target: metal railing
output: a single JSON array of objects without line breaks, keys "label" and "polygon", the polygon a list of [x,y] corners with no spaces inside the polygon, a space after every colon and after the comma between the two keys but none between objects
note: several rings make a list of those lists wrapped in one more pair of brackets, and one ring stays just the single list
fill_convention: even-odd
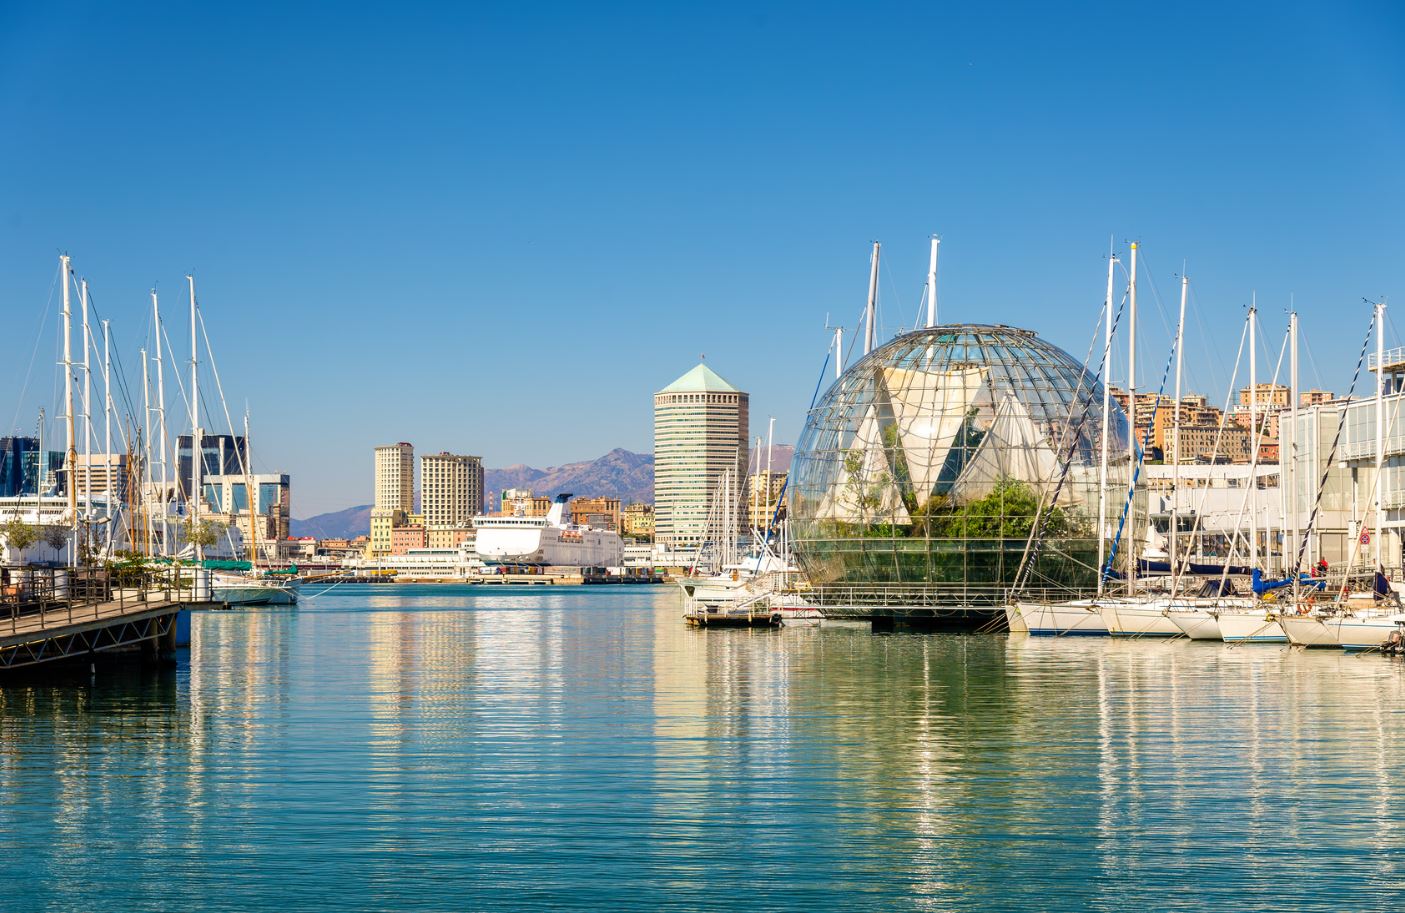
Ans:
[{"label": "metal railing", "polygon": [[972,609],[1000,610],[1015,598],[1036,601],[1062,601],[1082,595],[1078,590],[1067,587],[1023,587],[1019,593],[1012,596],[1008,585],[919,584],[851,585],[817,585],[804,593],[807,600],[819,608],[872,610],[895,613],[914,612],[928,613],[962,612]]},{"label": "metal railing", "polygon": [[[1389,365],[1398,365],[1405,364],[1405,346],[1401,346],[1385,350],[1383,354],[1384,358],[1384,364]],[[1377,359],[1374,353],[1369,355],[1367,365],[1369,370],[1375,370],[1377,366]]]},{"label": "metal railing", "polygon": [[173,566],[160,568],[92,567],[73,568],[7,567],[0,570],[0,635],[46,631],[54,628],[121,616],[164,604],[197,602],[209,595],[208,572],[198,568]]}]

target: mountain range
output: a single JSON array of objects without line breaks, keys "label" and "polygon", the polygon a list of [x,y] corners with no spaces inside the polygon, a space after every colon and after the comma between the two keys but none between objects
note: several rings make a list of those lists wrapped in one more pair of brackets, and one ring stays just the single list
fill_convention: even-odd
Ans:
[{"label": "mountain range", "polygon": [[[616,497],[624,504],[635,502],[653,503],[654,456],[617,448],[599,458],[540,469],[521,464],[498,469],[485,469],[485,499],[489,510],[497,510],[502,490],[510,488],[529,488],[535,495],[552,497],[565,492],[587,497]],[[368,534],[371,505],[359,505],[342,510],[290,521],[291,533],[294,537],[347,538]],[[795,449],[790,445],[775,445],[772,454],[772,465],[775,472],[787,472]],[[751,465],[765,467],[766,457],[764,446],[758,456],[753,452]]]}]

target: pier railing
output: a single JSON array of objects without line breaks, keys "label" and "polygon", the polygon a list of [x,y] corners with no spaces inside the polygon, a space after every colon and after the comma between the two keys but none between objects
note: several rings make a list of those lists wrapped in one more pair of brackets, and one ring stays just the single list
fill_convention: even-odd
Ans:
[{"label": "pier railing", "polygon": [[[847,613],[893,615],[939,615],[973,611],[999,611],[1014,599],[1007,586],[992,585],[892,584],[866,585],[822,585],[814,587],[803,595],[818,608],[839,614]],[[1044,588],[1025,588],[1016,598],[1035,601],[1066,600],[1079,594],[1063,586]]]},{"label": "pier railing", "polygon": [[0,577],[0,635],[42,631],[89,621],[98,621],[175,603],[198,602],[209,586],[198,578],[204,572],[192,567],[128,568],[112,567],[51,568],[39,567],[5,568]]}]

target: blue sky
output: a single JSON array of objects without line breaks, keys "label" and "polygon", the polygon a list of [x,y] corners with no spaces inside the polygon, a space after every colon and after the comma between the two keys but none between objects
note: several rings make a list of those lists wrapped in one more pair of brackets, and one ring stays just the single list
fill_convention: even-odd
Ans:
[{"label": "blue sky", "polygon": [[[773,413],[781,440],[797,437],[827,344],[826,315],[852,328],[864,301],[869,241],[884,241],[883,329],[911,324],[918,310],[929,234],[942,234],[942,318],[1027,325],[1082,358],[1094,329],[1109,238],[1142,240],[1146,282],[1171,313],[1182,261],[1193,280],[1195,319],[1187,337],[1188,385],[1221,398],[1246,302],[1257,291],[1270,365],[1291,293],[1311,342],[1303,382],[1345,388],[1370,311],[1362,297],[1404,298],[1405,14],[1392,4],[695,5],[648,4],[144,5],[14,3],[0,9],[0,390],[0,421],[27,430],[41,405],[53,412],[56,253],[71,252],[130,367],[149,335],[147,288],[159,282],[175,339],[185,339],[182,274],[194,269],[232,411],[251,408],[260,469],[293,472],[298,517],[370,500],[371,446],[396,440],[483,456],[489,465],[552,464],[651,445],[651,396],[699,357],[751,394],[755,430]],[[1166,331],[1151,295],[1145,328],[1145,387],[1164,361]]]}]

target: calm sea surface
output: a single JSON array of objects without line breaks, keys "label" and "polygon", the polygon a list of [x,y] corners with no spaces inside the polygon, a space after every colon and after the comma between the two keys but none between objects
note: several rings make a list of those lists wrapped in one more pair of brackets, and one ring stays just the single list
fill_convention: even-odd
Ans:
[{"label": "calm sea surface", "polygon": [[992,636],[874,635],[857,626],[760,632],[687,630],[672,588],[469,589],[346,586],[287,609],[200,613],[194,619],[195,645],[176,671],[120,670],[0,688],[0,910],[962,910],[1399,909],[1405,883],[1405,670],[1398,660],[1271,647]]}]

